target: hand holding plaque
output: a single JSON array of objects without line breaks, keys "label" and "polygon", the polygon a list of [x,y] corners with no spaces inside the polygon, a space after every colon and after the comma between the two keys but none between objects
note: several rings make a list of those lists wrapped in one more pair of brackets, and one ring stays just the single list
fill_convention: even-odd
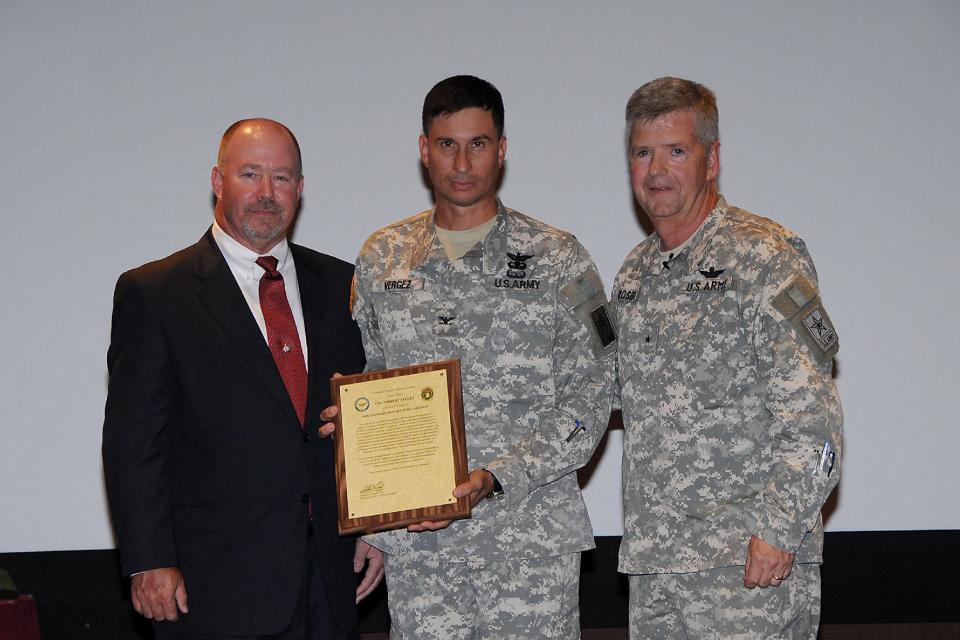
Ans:
[{"label": "hand holding plaque", "polygon": [[339,411],[335,418],[337,483],[340,533],[371,532],[425,522],[439,522],[470,516],[470,497],[454,498],[453,489],[467,481],[465,440],[459,362],[455,360],[341,377],[331,379],[331,396]]}]

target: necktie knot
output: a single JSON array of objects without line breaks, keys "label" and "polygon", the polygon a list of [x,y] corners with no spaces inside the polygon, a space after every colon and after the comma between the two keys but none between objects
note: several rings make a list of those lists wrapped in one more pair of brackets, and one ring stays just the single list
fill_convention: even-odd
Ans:
[{"label": "necktie knot", "polygon": [[276,269],[278,264],[278,260],[276,257],[268,255],[259,257],[256,261],[257,265],[264,269],[265,273],[264,277],[273,279],[281,276]]}]

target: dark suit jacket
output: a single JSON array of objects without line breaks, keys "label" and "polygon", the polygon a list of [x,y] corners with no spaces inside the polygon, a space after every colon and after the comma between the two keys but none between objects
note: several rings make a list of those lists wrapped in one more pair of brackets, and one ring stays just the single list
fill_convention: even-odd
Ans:
[{"label": "dark suit jacket", "polygon": [[307,540],[307,495],[312,497],[315,533],[327,596],[334,622],[344,630],[356,627],[352,558],[355,539],[338,537],[333,444],[316,436],[321,410],[329,404],[329,377],[335,372],[359,372],[365,363],[360,336],[348,310],[352,265],[291,243],[302,302],[308,350],[309,394],[305,428],[301,427],[265,340],[209,230],[196,245],[121,275],[115,291],[111,343],[108,353],[109,384],[103,436],[103,456],[106,485],[125,574],[176,565],[184,575],[190,613],[175,624],[192,633],[235,635],[280,633],[290,621],[301,589]]}]

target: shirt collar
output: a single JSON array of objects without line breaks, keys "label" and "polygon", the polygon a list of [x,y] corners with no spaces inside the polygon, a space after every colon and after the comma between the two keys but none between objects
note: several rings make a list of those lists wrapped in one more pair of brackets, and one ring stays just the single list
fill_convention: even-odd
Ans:
[{"label": "shirt collar", "polygon": [[256,264],[256,259],[264,255],[269,255],[277,258],[277,272],[282,271],[290,255],[289,244],[285,237],[265,254],[258,254],[240,243],[228,234],[214,221],[212,228],[212,234],[215,241],[231,269],[237,273],[250,275],[258,279],[262,275],[263,269]]}]

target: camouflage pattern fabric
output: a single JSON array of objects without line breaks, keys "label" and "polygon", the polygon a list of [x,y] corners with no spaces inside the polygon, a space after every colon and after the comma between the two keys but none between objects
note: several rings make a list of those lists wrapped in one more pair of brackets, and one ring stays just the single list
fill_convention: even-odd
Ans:
[{"label": "camouflage pattern fabric", "polygon": [[629,575],[630,595],[629,640],[663,640],[671,638],[682,638],[692,640],[742,640],[767,639],[816,640],[820,614],[820,570],[817,564],[796,565],[790,576],[780,587],[747,589],[743,588],[743,567],[729,567],[693,573]]},{"label": "camouflage pattern fabric", "polygon": [[533,559],[512,557],[498,560],[476,560],[454,563],[437,562],[435,554],[397,556],[385,554],[388,592],[403,593],[403,598],[390,598],[391,640],[573,640],[580,638],[578,602],[580,553]]},{"label": "camouflage pattern fabric", "polygon": [[413,533],[394,530],[368,537],[369,542],[391,555],[430,551],[440,562],[462,562],[476,557],[501,558],[505,556],[548,557],[594,548],[591,526],[574,472],[590,458],[608,423],[613,383],[616,342],[606,321],[606,293],[591,258],[573,236],[498,204],[497,222],[484,241],[451,264],[435,234],[432,210],[376,231],[365,243],[357,260],[353,312],[363,337],[369,371],[449,359],[460,359],[469,468],[488,468],[502,484],[506,495],[476,505],[471,519],[457,521],[439,532]]},{"label": "camouflage pattern fabric", "polygon": [[654,234],[631,251],[615,280],[612,305],[621,335],[616,371],[625,427],[623,473],[625,523],[619,561],[620,571],[630,574],[688,572],[735,565],[743,566],[751,534],[797,555],[797,562],[821,562],[822,542],[821,507],[839,478],[842,412],[832,375],[832,358],[838,347],[838,339],[818,295],[816,271],[803,242],[790,231],[769,220],[727,205],[722,197],[686,247],[668,263],[659,255],[659,237]]}]

